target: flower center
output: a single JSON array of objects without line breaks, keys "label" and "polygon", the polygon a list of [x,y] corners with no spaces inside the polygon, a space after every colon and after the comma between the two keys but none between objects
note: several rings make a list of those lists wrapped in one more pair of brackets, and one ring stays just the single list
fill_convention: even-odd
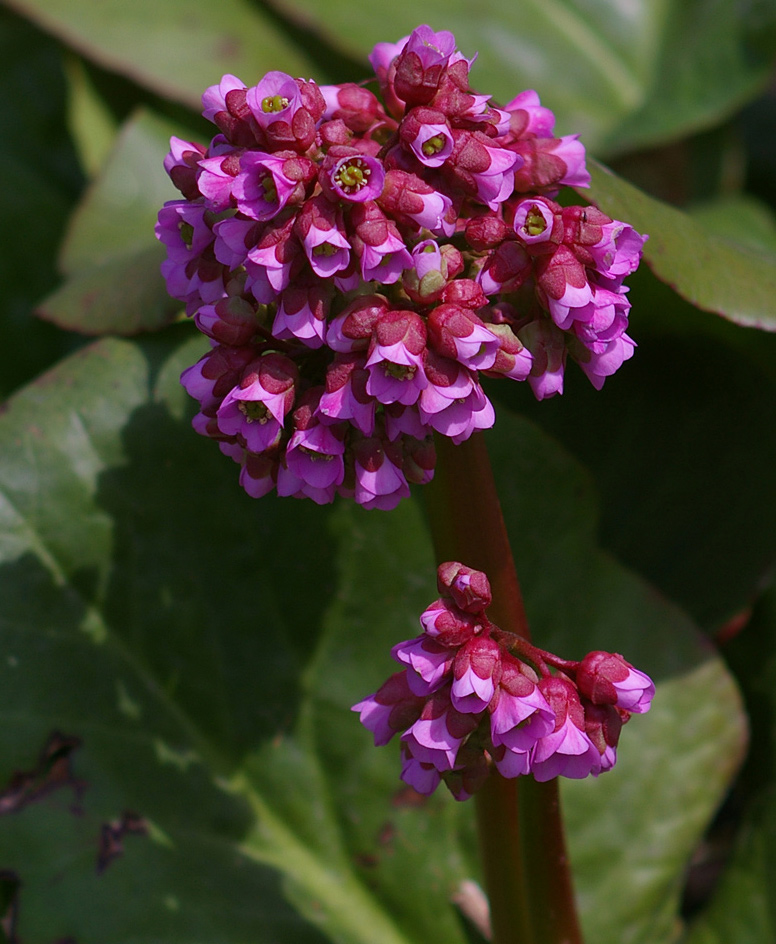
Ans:
[{"label": "flower center", "polygon": [[329,243],[324,242],[314,247],[313,251],[313,255],[318,256],[324,256],[329,257],[335,254],[337,250],[337,247]]},{"label": "flower center", "polygon": [[387,361],[383,363],[383,370],[386,376],[403,381],[413,379],[417,369],[415,366],[408,366],[396,364],[392,362]]},{"label": "flower center", "polygon": [[334,181],[346,194],[351,194],[359,191],[368,184],[371,170],[366,161],[359,157],[355,157],[340,166],[334,175]]},{"label": "flower center", "polygon": [[264,192],[264,199],[268,202],[274,203],[278,202],[278,195],[274,179],[271,174],[268,174],[262,178],[260,182]]},{"label": "flower center", "polygon": [[536,236],[541,234],[546,230],[547,226],[545,218],[535,205],[528,212],[523,227],[526,232],[529,236]]},{"label": "flower center", "polygon": [[334,456],[330,454],[321,453],[310,449],[304,446],[300,446],[299,451],[303,453],[306,457],[312,461],[323,461],[328,462],[333,460]]},{"label": "flower center", "polygon": [[281,95],[275,95],[273,96],[269,96],[262,99],[261,106],[263,113],[273,113],[281,111],[289,105],[289,100]]},{"label": "flower center", "polygon": [[194,229],[192,225],[187,222],[179,222],[179,231],[180,237],[184,244],[187,250],[191,250],[193,243]]},{"label": "flower center", "polygon": [[268,421],[270,417],[265,403],[261,401],[247,401],[241,400],[238,404],[238,409],[246,418],[246,422],[250,424],[256,421],[263,425]]},{"label": "flower center", "polygon": [[423,154],[428,157],[438,154],[443,148],[446,140],[444,134],[437,134],[424,142],[421,147]]}]

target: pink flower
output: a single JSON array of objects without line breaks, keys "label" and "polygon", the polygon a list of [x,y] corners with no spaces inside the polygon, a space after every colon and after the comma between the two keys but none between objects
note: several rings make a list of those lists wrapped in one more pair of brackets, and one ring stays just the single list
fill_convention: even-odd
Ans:
[{"label": "pink flower", "polygon": [[421,762],[414,757],[408,745],[403,743],[401,752],[402,764],[400,778],[419,793],[427,796],[433,793],[441,781],[441,776],[434,764]]},{"label": "pink flower", "polygon": [[217,412],[219,429],[228,435],[239,435],[243,437],[249,450],[260,454],[278,441],[286,415],[293,405],[298,375],[295,363],[283,355],[270,353],[259,358],[253,369],[248,371],[238,386],[234,387],[224,399]]},{"label": "pink flower", "polygon": [[281,216],[270,221],[262,232],[257,244],[249,250],[245,264],[248,275],[246,282],[246,289],[252,292],[258,302],[266,304],[274,300],[276,296],[287,288],[291,281],[291,274],[300,257],[301,248],[294,234],[294,216],[285,218]]},{"label": "pink flower", "polygon": [[504,745],[511,751],[522,753],[529,751],[538,739],[552,732],[555,726],[555,715],[539,688],[536,676],[528,666],[511,656],[503,655],[499,683],[489,707],[491,734],[495,746]]},{"label": "pink flower", "polygon": [[550,201],[540,198],[522,200],[515,208],[513,227],[518,238],[530,251],[551,252],[555,250],[563,237],[563,221],[561,215],[561,207]]},{"label": "pink flower", "polygon": [[420,617],[420,622],[426,634],[437,639],[440,643],[446,646],[455,647],[462,645],[473,635],[481,629],[480,621],[473,615],[460,610],[451,600],[438,599],[423,611]]},{"label": "pink flower", "polygon": [[425,228],[437,235],[451,236],[456,226],[450,215],[452,208],[452,200],[438,191],[415,175],[402,170],[393,169],[387,171],[382,194],[378,201],[383,208],[400,222],[406,221],[418,228]]},{"label": "pink flower", "polygon": [[563,392],[563,385],[566,356],[565,340],[561,331],[547,318],[541,317],[522,327],[518,333],[518,338],[532,354],[532,365],[528,381],[537,400],[541,400]]},{"label": "pink flower", "polygon": [[481,713],[487,708],[493,697],[501,675],[501,647],[492,639],[482,636],[475,636],[462,646],[457,652],[453,666],[454,678],[451,688],[451,701],[456,710],[466,713]]},{"label": "pink flower", "polygon": [[402,740],[414,758],[420,762],[433,764],[440,772],[451,769],[455,766],[456,755],[463,740],[477,725],[477,719],[471,715],[464,714],[456,710],[450,702],[450,689],[446,686],[427,697],[419,718],[402,736]]},{"label": "pink flower", "polygon": [[492,368],[501,345],[499,340],[475,313],[453,304],[442,304],[433,309],[428,317],[427,326],[430,345],[440,354],[448,358],[453,359],[473,370]]},{"label": "pink flower", "polygon": [[409,496],[409,487],[402,470],[402,457],[395,446],[376,437],[360,439],[353,446],[353,463],[355,480],[354,497],[357,503],[366,508],[378,508],[384,510],[390,510],[396,506],[402,498]]},{"label": "pink flower", "polygon": [[258,321],[255,307],[241,297],[227,297],[212,305],[201,306],[194,318],[197,327],[206,335],[221,344],[238,347],[249,344],[256,335]]},{"label": "pink flower", "polygon": [[360,722],[374,734],[375,747],[387,744],[396,733],[410,726],[420,715],[424,699],[413,694],[409,688],[405,670],[391,676],[376,693],[353,706],[351,710],[360,712]]},{"label": "pink flower", "polygon": [[415,312],[392,310],[382,316],[375,326],[366,364],[369,375],[366,387],[367,392],[382,403],[398,402],[406,406],[415,403],[428,382],[423,369],[423,354],[426,343],[426,328],[422,319]]},{"label": "pink flower", "polygon": [[227,111],[226,98],[229,92],[239,90],[245,91],[246,87],[242,81],[234,75],[225,74],[217,85],[210,86],[202,95],[203,115],[207,120],[213,122],[218,112]]},{"label": "pink flower", "polygon": [[452,130],[443,112],[427,107],[417,107],[410,110],[405,116],[399,128],[400,139],[405,147],[410,149],[417,159],[427,167],[439,167],[453,154],[454,142]]},{"label": "pink flower", "polygon": [[333,192],[338,198],[350,203],[362,203],[369,200],[376,200],[381,194],[385,178],[385,172],[381,160],[367,155],[359,154],[340,158],[334,165],[329,174],[328,178]]},{"label": "pink flower", "polygon": [[258,85],[247,90],[247,103],[257,123],[264,129],[277,122],[290,122],[295,114],[303,105],[299,87],[291,76],[279,71],[270,71],[263,76]]},{"label": "pink flower", "polygon": [[351,224],[355,230],[355,237],[353,243],[359,257],[362,278],[366,281],[376,280],[385,285],[394,283],[400,278],[403,271],[412,265],[412,259],[394,222],[385,215],[375,202],[369,202],[355,206],[351,215]]},{"label": "pink flower", "polygon": [[228,153],[217,153],[198,162],[199,170],[197,181],[198,190],[205,198],[210,209],[219,213],[233,205],[233,191],[240,169],[240,155],[229,148]]},{"label": "pink flower", "polygon": [[366,132],[377,123],[385,120],[386,116],[381,104],[375,95],[367,89],[354,83],[343,83],[338,85],[318,86],[326,104],[326,109],[323,116],[324,121],[340,119],[350,131],[358,134]]},{"label": "pink flower", "polygon": [[458,562],[446,562],[439,565],[437,572],[437,585],[440,593],[451,597],[457,607],[465,612],[475,614],[483,613],[492,602],[492,594],[490,584],[486,574],[466,566]]},{"label": "pink flower", "polygon": [[475,430],[490,428],[496,420],[492,405],[468,369],[456,362],[436,355],[430,350],[424,363],[428,386],[422,391],[418,404],[422,422],[452,439],[456,444],[468,439]]},{"label": "pink flower", "polygon": [[357,352],[338,354],[328,368],[326,374],[325,389],[321,396],[318,409],[323,422],[331,422],[350,421],[355,428],[368,437],[373,435],[375,427],[375,400],[366,392],[366,383],[369,375],[365,368],[365,356]]},{"label": "pink flower", "polygon": [[601,390],[606,378],[614,374],[624,362],[632,357],[636,346],[634,341],[625,333],[618,337],[599,346],[603,350],[595,351],[576,345],[570,345],[570,352],[595,388]]},{"label": "pink flower", "polygon": [[442,78],[448,62],[455,50],[455,39],[452,33],[446,31],[434,32],[430,27],[423,25],[414,30],[402,50],[396,58],[394,65],[395,70],[394,87],[397,97],[410,105],[429,103],[433,97]]},{"label": "pink flower", "polygon": [[566,246],[562,245],[551,255],[540,257],[537,263],[537,287],[556,324],[562,324],[569,318],[569,310],[585,307],[593,298],[593,292],[585,270],[581,264]]},{"label": "pink flower", "polygon": [[502,241],[492,252],[486,256],[482,267],[477,274],[477,281],[487,296],[516,290],[530,277],[532,270],[531,259],[526,250],[516,239]]},{"label": "pink flower", "polygon": [[521,165],[521,158],[513,151],[497,146],[482,132],[477,131],[453,130],[455,147],[444,168],[444,174],[454,185],[462,187],[471,195],[494,210],[511,195],[514,189],[514,171]]},{"label": "pink flower", "polygon": [[648,711],[655,692],[655,686],[649,676],[635,668],[619,654],[602,651],[592,651],[582,660],[576,676],[580,691],[596,705],[612,705],[630,712],[643,713]]},{"label": "pink flower", "polygon": [[284,340],[297,339],[310,348],[320,348],[324,343],[324,334],[326,330],[326,315],[328,311],[330,294],[325,287],[320,285],[316,280],[315,284],[307,286],[301,285],[295,286],[289,285],[282,294],[278,304],[272,330],[273,337]]},{"label": "pink flower", "polygon": [[345,234],[341,218],[336,207],[320,194],[311,198],[305,203],[296,219],[295,230],[301,242],[310,264],[316,275],[322,278],[328,278],[346,268],[350,261],[350,244]]},{"label": "pink flower", "polygon": [[200,145],[172,136],[170,140],[170,150],[164,160],[164,168],[177,188],[187,200],[196,200],[200,194],[196,181],[196,175],[198,163],[206,154],[205,149]]},{"label": "pink flower", "polygon": [[455,655],[455,650],[448,648],[427,635],[424,634],[413,639],[402,642],[392,648],[391,655],[397,661],[406,665],[412,670],[408,675],[408,683],[411,690],[416,694],[425,696],[430,694],[442,685],[450,673]]},{"label": "pink flower", "polygon": [[504,106],[504,110],[511,115],[511,130],[513,135],[520,136],[532,135],[540,138],[552,137],[555,121],[555,117],[552,111],[545,107],[541,106],[538,94],[533,90],[527,90],[520,93]]},{"label": "pink flower", "polygon": [[291,152],[279,152],[271,154],[260,151],[244,153],[240,160],[240,173],[234,183],[233,192],[238,210],[252,219],[267,220],[277,215],[293,196],[303,198],[305,184],[314,177],[314,166],[312,162]]},{"label": "pink flower", "polygon": [[532,750],[531,770],[536,780],[542,782],[561,776],[577,779],[601,772],[601,753],[585,732],[584,713],[574,686],[567,680],[560,677],[548,677],[541,680],[539,687],[555,714],[554,731],[538,739]]}]

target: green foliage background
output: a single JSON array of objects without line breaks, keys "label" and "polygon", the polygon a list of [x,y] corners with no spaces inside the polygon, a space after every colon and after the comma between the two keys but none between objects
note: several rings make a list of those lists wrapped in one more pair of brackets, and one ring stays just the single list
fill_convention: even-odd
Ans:
[{"label": "green foliage background", "polygon": [[[533,629],[539,643],[573,658],[592,648],[614,648],[657,678],[658,692],[652,712],[627,726],[616,770],[597,781],[564,783],[564,802],[585,937],[600,944],[764,944],[776,940],[776,772],[774,768],[776,356],[776,90],[776,8],[772,1],[483,0],[475,18],[465,0],[378,4],[177,0],[13,0],[0,9],[0,170],[5,187],[0,259],[0,394],[7,398],[0,416],[0,895],[0,940],[12,944],[222,944],[478,944],[478,933],[454,901],[462,882],[479,879],[471,806],[440,795],[419,806],[400,788],[395,750],[376,751],[349,708],[391,672],[389,646],[417,632],[417,615],[435,596],[433,555],[420,492],[390,514],[245,496],[228,461],[188,426],[193,409],[177,378],[206,346],[165,295],[152,228],[158,206],[176,195],[160,167],[170,134],[206,141],[212,132],[197,114],[199,94],[229,71],[252,83],[271,68],[330,82],[361,79],[372,44],[404,35],[421,21],[454,31],[465,54],[479,53],[473,82],[502,101],[532,87],[557,114],[560,133],[582,132],[590,152],[616,170],[595,165],[590,199],[649,235],[646,267],[630,281],[636,356],[598,393],[572,373],[564,397],[539,404],[519,385],[493,384],[499,419],[488,440]],[[34,771],[53,731],[82,742],[59,762],[62,786],[18,797],[19,774]],[[97,872],[100,831],[130,812],[145,818],[148,835],[124,835],[124,854]]]}]

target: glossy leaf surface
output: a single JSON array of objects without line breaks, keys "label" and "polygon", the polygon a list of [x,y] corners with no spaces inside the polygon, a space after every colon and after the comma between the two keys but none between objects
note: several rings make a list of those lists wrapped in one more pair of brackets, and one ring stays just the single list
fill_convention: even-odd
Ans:
[{"label": "glossy leaf surface", "polygon": [[[393,514],[367,513],[342,502],[331,510],[271,497],[256,503],[240,492],[233,464],[191,431],[177,375],[201,347],[199,338],[175,349],[162,338],[142,345],[116,340],[99,342],[23,392],[0,420],[0,477],[5,659],[2,663],[3,777],[31,768],[52,730],[83,739],[72,755],[72,775],[85,783],[81,794],[65,788],[0,821],[4,860],[23,880],[19,934],[33,941],[69,934],[85,944],[103,942],[108,933],[135,941],[318,941],[317,932],[296,920],[285,896],[331,940],[367,944],[466,941],[463,924],[450,900],[463,879],[477,878],[470,808],[441,795],[420,806],[400,787],[395,747],[377,750],[348,708],[392,671],[388,648],[418,631],[417,615],[435,594],[430,544],[418,506],[411,500]],[[654,674],[660,687],[655,710],[626,729],[619,768],[596,782],[568,784],[565,792],[582,909],[588,936],[603,941],[672,940],[678,877],[698,835],[726,787],[744,742],[737,693],[721,664],[700,645],[691,624],[640,581],[594,550],[595,499],[585,474],[533,426],[503,413],[492,447],[536,639],[574,658],[592,647],[613,646]],[[125,855],[95,876],[98,829],[129,811],[147,821],[148,835],[125,837]],[[618,911],[603,909],[613,882],[628,884]],[[667,737],[677,711],[688,723]]]}]

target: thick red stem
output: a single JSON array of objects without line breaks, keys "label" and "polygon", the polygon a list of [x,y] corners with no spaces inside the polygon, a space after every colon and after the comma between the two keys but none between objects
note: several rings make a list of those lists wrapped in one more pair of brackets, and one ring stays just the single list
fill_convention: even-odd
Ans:
[{"label": "thick red stem", "polygon": [[[490,904],[494,944],[582,944],[560,814],[557,780],[541,784],[526,776],[507,781],[494,771],[476,797],[478,826],[484,876]],[[527,618],[483,434],[477,433],[457,447],[442,435],[436,438],[437,466],[434,481],[424,490],[438,564],[452,559],[487,573],[494,597],[487,616],[503,630],[530,639]]]}]

